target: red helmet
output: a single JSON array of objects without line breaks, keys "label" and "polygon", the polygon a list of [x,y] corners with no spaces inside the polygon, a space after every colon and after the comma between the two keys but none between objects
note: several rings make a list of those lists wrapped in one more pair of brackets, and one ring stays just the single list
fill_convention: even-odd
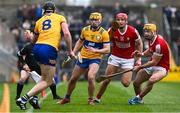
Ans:
[{"label": "red helmet", "polygon": [[127,14],[123,13],[119,13],[116,15],[116,19],[122,18],[126,20],[128,19],[128,18]]}]

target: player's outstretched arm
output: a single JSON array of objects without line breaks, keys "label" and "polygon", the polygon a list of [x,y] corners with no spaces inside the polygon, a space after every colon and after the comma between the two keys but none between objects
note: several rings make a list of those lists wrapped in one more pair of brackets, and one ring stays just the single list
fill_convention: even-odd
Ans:
[{"label": "player's outstretched arm", "polygon": [[61,24],[63,33],[64,35],[64,39],[66,43],[68,49],[68,53],[71,57],[75,57],[74,52],[72,50],[72,38],[69,30],[68,25],[66,22],[62,22]]},{"label": "player's outstretched arm", "polygon": [[62,25],[62,30],[64,35],[64,39],[67,45],[68,51],[72,51],[72,39],[68,26],[69,25],[65,22],[64,22],[60,25]]},{"label": "player's outstretched arm", "polygon": [[83,40],[79,38],[75,45],[74,49],[73,50],[73,51],[75,54],[79,51],[83,44],[84,40]]},{"label": "player's outstretched arm", "polygon": [[102,53],[103,54],[110,53],[110,44],[108,42],[107,44],[103,44],[103,48],[101,49],[97,49],[89,46],[88,48],[87,46],[87,50],[91,51],[95,53]]}]

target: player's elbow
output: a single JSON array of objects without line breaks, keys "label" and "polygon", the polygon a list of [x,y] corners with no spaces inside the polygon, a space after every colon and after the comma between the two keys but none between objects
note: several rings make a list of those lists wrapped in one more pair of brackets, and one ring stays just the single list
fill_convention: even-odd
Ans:
[{"label": "player's elbow", "polygon": [[65,32],[64,35],[65,38],[71,38],[71,34],[67,32]]}]

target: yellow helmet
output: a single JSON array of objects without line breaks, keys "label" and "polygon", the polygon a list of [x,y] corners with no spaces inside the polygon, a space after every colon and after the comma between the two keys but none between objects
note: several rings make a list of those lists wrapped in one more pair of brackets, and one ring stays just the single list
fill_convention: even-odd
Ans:
[{"label": "yellow helmet", "polygon": [[143,28],[145,30],[149,30],[153,32],[156,32],[157,30],[157,28],[155,24],[149,23],[147,24],[145,24]]},{"label": "yellow helmet", "polygon": [[93,19],[102,20],[102,16],[101,13],[96,12],[92,12],[94,13],[91,13],[89,19]]}]

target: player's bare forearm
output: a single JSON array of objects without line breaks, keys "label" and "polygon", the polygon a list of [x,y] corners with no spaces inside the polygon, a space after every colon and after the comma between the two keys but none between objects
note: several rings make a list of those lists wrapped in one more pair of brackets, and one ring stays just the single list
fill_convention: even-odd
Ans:
[{"label": "player's bare forearm", "polygon": [[110,53],[110,44],[104,44],[103,48],[101,49],[96,49],[96,52],[99,53],[106,54]]},{"label": "player's bare forearm", "polygon": [[70,34],[64,34],[64,39],[66,43],[69,53],[70,52],[72,51],[72,39]]},{"label": "player's bare forearm", "polygon": [[148,62],[142,65],[141,64],[141,68],[145,68],[153,66],[155,66],[157,63],[153,61],[148,61]]},{"label": "player's bare forearm", "polygon": [[64,35],[64,39],[65,41],[69,52],[72,52],[72,38],[70,32],[68,28],[68,24],[66,22],[62,22],[61,24],[63,33]]},{"label": "player's bare forearm", "polygon": [[76,42],[74,49],[73,50],[74,53],[77,53],[80,49],[82,46],[84,41],[80,39]]},{"label": "player's bare forearm", "polygon": [[142,65],[136,66],[135,66],[133,70],[134,72],[138,72],[140,69],[147,68],[153,66],[157,65],[156,64],[156,61],[155,63],[152,59],[152,61],[148,61],[148,62]]},{"label": "player's bare forearm", "polygon": [[143,68],[147,67],[156,66],[160,61],[162,56],[154,55],[153,53],[152,59],[153,60],[149,61],[140,67]]},{"label": "player's bare forearm", "polygon": [[[142,52],[143,50],[143,44],[141,39],[137,40],[135,43],[135,47],[136,51]],[[136,59],[137,60],[141,58],[136,56],[135,60]]]},{"label": "player's bare forearm", "polygon": [[141,53],[143,51],[143,47],[142,40],[140,38],[137,42],[136,46],[136,50],[140,51]]},{"label": "player's bare forearm", "polygon": [[143,56],[148,57],[149,57],[153,54],[148,50],[150,49],[148,49],[143,52]]}]

